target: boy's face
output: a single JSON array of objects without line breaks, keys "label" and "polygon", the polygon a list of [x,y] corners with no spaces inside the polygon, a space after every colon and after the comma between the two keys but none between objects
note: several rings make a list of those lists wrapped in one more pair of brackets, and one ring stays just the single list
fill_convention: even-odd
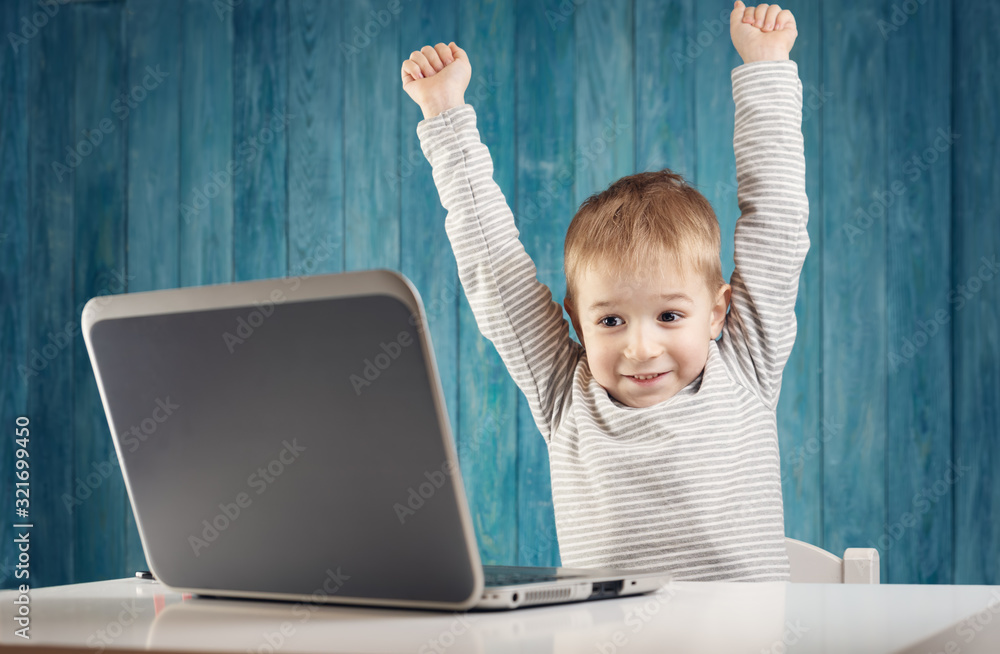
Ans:
[{"label": "boy's face", "polygon": [[[578,280],[575,306],[566,308],[583,343],[594,379],[618,401],[630,407],[647,407],[667,400],[696,379],[707,362],[709,343],[720,334],[731,295],[730,285],[725,285],[713,296],[699,275],[680,276],[666,272],[663,277],[618,281],[587,268]],[[634,375],[649,375],[659,373],[655,380],[637,380]]]}]

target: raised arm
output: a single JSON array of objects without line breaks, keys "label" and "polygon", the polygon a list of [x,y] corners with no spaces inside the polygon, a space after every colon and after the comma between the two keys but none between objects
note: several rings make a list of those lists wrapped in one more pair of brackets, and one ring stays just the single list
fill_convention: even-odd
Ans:
[{"label": "raised arm", "polygon": [[[421,147],[432,168],[433,178],[447,215],[445,225],[457,262],[458,274],[482,334],[493,343],[516,384],[525,395],[538,428],[547,442],[561,419],[564,402],[572,386],[572,374],[581,353],[581,346],[571,339],[561,305],[553,301],[551,291],[537,279],[535,267],[520,241],[513,214],[493,177],[493,164],[488,149],[480,140],[474,107],[462,101],[465,85],[442,84],[442,89],[410,92],[412,83],[431,82],[458,62],[453,79],[469,79],[464,70],[468,64],[464,51],[453,44],[440,44],[431,50],[440,58],[435,62],[423,54],[428,48],[413,53],[403,68],[404,89],[420,104],[426,118],[416,126]],[[421,79],[406,71],[419,64]]]},{"label": "raised arm", "polygon": [[805,191],[805,165],[801,123],[802,87],[796,63],[787,57],[796,35],[794,19],[789,12],[771,4],[747,8],[737,1],[731,20],[732,39],[745,63],[731,72],[735,107],[734,144],[741,215],[735,227],[731,307],[719,348],[734,374],[770,408],[777,406],[783,369],[793,347],[797,329],[795,307],[800,272],[810,245],[807,229],[808,201]]}]

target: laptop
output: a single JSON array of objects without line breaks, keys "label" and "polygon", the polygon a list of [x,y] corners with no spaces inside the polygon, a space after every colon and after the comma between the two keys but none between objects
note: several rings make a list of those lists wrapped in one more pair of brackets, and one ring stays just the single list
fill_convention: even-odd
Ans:
[{"label": "laptop", "polygon": [[147,562],[156,580],[176,591],[206,596],[301,601],[446,610],[505,609],[634,595],[655,591],[670,581],[667,571],[482,565],[465,493],[422,302],[414,285],[401,273],[382,269],[263,280],[93,297],[82,310],[83,333]]}]

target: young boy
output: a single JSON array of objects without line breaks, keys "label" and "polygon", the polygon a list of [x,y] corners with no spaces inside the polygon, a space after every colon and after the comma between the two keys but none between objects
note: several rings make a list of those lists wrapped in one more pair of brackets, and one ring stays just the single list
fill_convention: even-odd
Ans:
[{"label": "young boy", "polygon": [[568,325],[519,240],[512,213],[492,176],[492,160],[475,127],[476,111],[463,98],[472,70],[465,52],[453,43],[427,46],[402,63],[403,88],[424,111],[416,130],[447,214],[445,228],[454,249],[459,277],[483,335],[492,342],[524,395],[549,450],[554,511],[563,566],[665,569],[686,580],[788,580],[775,412],[782,373],[796,335],[795,302],[800,271],[810,244],[801,122],[802,90],[796,64],[787,57],[797,34],[792,14],[776,5],[745,6],[738,0],[731,15],[731,37],[744,63],[732,71],[739,217],[735,230],[735,269],[728,285],[721,275],[719,224],[706,198],[668,170],[627,176],[585,202],[571,222],[565,242],[566,308],[582,344],[570,339]]}]

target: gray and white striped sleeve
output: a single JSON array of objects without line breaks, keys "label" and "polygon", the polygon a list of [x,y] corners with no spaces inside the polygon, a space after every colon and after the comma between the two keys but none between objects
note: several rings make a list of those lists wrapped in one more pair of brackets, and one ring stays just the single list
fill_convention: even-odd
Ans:
[{"label": "gray and white striped sleeve", "polygon": [[807,230],[808,202],[805,190],[805,161],[801,126],[802,86],[795,61],[763,61],[740,65],[731,72],[735,109],[734,142],[738,187],[738,203],[741,213],[735,228],[731,307],[718,349],[738,382],[759,397],[764,404],[774,410],[778,402],[783,369],[793,348],[797,329],[795,307],[800,274],[810,243]]},{"label": "gray and white striped sleeve", "polygon": [[568,322],[563,318],[562,306],[554,301],[550,289],[538,280],[535,267],[520,241],[513,214],[493,176],[493,163],[476,127],[476,112],[470,104],[464,104],[422,121],[416,126],[421,147],[432,168],[432,175],[446,213],[445,227],[456,258],[459,277],[482,334],[492,342],[514,381],[526,397],[534,419],[547,444],[558,425],[573,382],[573,371],[580,357],[582,347],[569,337]]}]

